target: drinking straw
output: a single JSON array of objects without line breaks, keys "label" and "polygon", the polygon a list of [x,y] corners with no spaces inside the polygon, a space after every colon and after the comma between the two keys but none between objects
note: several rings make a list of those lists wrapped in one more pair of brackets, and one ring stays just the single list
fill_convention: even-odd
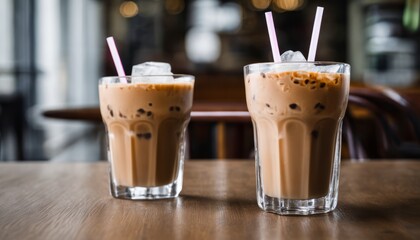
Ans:
[{"label": "drinking straw", "polygon": [[122,80],[121,81],[126,83],[128,81],[124,78],[125,76],[125,72],[122,65],[121,60],[118,53],[115,42],[112,36],[107,38],[106,39],[108,44],[113,60],[115,66],[119,77],[124,77],[120,79]]},{"label": "drinking straw", "polygon": [[272,14],[271,12],[266,12],[265,14],[268,31],[271,45],[272,52],[274,60],[274,62],[281,62],[281,59],[279,51],[277,39],[274,24]]},{"label": "drinking straw", "polygon": [[307,61],[315,61],[315,58],[316,52],[319,36],[322,18],[324,8],[322,7],[317,7],[317,9],[313,27],[312,35],[311,40],[308,57]]}]

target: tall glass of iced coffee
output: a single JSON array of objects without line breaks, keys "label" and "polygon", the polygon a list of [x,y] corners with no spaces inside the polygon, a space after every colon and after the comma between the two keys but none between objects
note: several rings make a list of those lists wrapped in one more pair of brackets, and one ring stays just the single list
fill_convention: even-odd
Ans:
[{"label": "tall glass of iced coffee", "polygon": [[153,75],[117,77],[105,77],[100,80],[99,85],[100,110],[106,129],[108,144],[108,159],[110,163],[110,184],[111,194],[117,198],[134,199],[149,199],[170,198],[178,196],[182,188],[183,172],[183,164],[185,156],[185,131],[190,118],[193,96],[194,77],[189,75],[165,74],[167,75]]},{"label": "tall glass of iced coffee", "polygon": [[341,147],[341,133],[342,121],[347,105],[349,90],[350,66],[344,63],[326,62],[284,62],[282,63],[260,63],[248,65],[244,67],[246,98],[248,109],[252,118],[254,129],[258,205],[265,211],[288,215],[305,215],[329,212],[336,207],[337,201]]}]

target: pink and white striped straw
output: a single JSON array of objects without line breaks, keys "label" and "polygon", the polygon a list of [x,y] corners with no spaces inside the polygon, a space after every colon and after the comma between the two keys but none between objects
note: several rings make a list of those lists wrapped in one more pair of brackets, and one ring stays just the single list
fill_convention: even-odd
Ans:
[{"label": "pink and white striped straw", "polygon": [[315,61],[315,58],[317,47],[319,36],[321,24],[323,13],[324,8],[322,7],[317,7],[316,15],[315,18],[314,23],[311,40],[307,61]]},{"label": "pink and white striped straw", "polygon": [[121,79],[121,81],[127,83],[127,81],[125,77],[125,72],[122,65],[120,57],[117,50],[115,42],[112,36],[107,38],[106,38],[114,63],[115,66],[119,77],[123,77]]},{"label": "pink and white striped straw", "polygon": [[281,62],[280,52],[279,51],[277,39],[272,14],[271,12],[265,12],[265,16],[268,30],[271,46],[274,62]]}]

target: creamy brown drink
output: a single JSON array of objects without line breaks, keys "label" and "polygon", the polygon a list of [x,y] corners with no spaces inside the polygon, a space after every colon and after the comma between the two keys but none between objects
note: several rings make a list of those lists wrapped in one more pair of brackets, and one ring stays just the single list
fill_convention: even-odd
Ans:
[{"label": "creamy brown drink", "polygon": [[111,83],[103,80],[99,86],[100,108],[102,117],[107,129],[109,149],[109,158],[111,165],[111,173],[113,185],[127,187],[141,187],[145,188],[162,186],[173,183],[178,177],[180,165],[183,161],[184,155],[184,135],[186,127],[189,121],[192,104],[193,90],[193,81],[150,82],[128,83]]},{"label": "creamy brown drink", "polygon": [[[250,71],[245,75],[246,97],[248,109],[253,120],[255,137],[257,166],[257,176],[261,189],[259,194],[260,200],[259,204],[270,204],[273,199],[304,200],[323,198],[330,194],[332,184],[336,184],[333,177],[334,168],[337,168],[337,158],[339,158],[341,142],[341,123],[346,109],[349,87],[349,74],[332,72],[320,72],[301,70],[288,66],[283,72],[281,67],[275,70]],[[273,207],[268,211],[281,211],[283,204]],[[264,200],[265,196],[272,199]]]}]

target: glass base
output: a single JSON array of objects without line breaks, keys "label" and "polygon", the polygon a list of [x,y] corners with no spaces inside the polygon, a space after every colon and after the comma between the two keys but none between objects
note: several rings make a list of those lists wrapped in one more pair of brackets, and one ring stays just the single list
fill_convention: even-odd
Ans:
[{"label": "glass base", "polygon": [[176,182],[166,185],[154,187],[137,187],[117,186],[111,182],[110,187],[111,195],[116,198],[134,200],[150,200],[161,199],[174,198],[178,196],[181,191],[182,187],[182,183]]},{"label": "glass base", "polygon": [[265,211],[274,213],[282,215],[309,215],[326,213],[331,211],[335,209],[337,205],[337,197],[324,197],[313,199],[304,200],[286,199],[276,198],[265,195],[262,197],[258,196],[258,203],[259,207]]}]

